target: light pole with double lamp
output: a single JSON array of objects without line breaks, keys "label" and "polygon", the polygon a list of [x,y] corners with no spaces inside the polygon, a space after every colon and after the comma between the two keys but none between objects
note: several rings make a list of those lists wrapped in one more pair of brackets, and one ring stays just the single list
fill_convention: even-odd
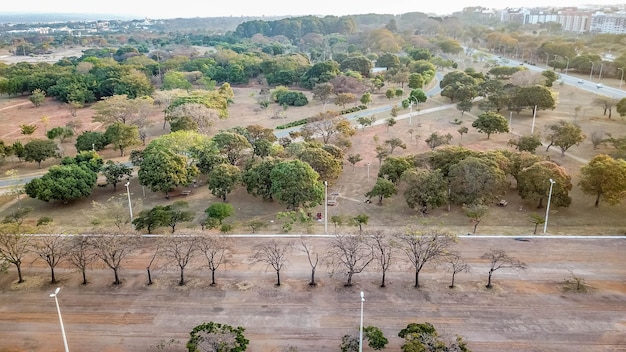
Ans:
[{"label": "light pole with double lamp", "polygon": [[548,221],[550,205],[551,203],[551,198],[552,194],[553,186],[556,182],[552,179],[549,179],[550,185],[549,196],[547,205],[546,210],[544,225],[544,232],[543,230],[544,235],[546,234],[547,230]]},{"label": "light pole with double lamp", "polygon": [[365,299],[364,297],[364,293],[362,290],[360,293],[361,306],[360,315],[360,321],[359,340],[359,352],[362,352],[363,336],[363,307]]},{"label": "light pole with double lamp", "polygon": [[61,314],[60,307],[58,301],[58,297],[57,297],[60,290],[60,287],[58,287],[53,294],[50,294],[50,297],[53,297],[55,300],[57,310],[60,324],[61,326],[62,335],[64,344],[65,352],[69,352],[69,350],[66,336],[63,322]]}]

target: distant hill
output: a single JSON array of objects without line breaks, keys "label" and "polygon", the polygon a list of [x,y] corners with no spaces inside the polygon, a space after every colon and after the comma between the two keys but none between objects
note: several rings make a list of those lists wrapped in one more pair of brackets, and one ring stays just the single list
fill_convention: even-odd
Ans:
[{"label": "distant hill", "polygon": [[106,15],[108,14],[84,14],[62,13],[0,13],[0,24],[7,23],[40,23],[63,22],[90,21],[103,20],[127,20],[136,19],[133,17],[114,14]]}]

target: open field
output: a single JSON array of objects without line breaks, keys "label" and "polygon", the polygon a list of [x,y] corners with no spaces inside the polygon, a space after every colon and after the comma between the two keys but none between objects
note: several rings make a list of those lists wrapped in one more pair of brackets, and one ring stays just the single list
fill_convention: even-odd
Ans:
[{"label": "open field", "polygon": [[[338,214],[355,216],[362,213],[370,215],[370,226],[401,228],[410,222],[441,224],[458,233],[465,233],[472,228],[459,207],[435,209],[425,218],[407,207],[400,188],[397,195],[384,201],[384,207],[364,203],[365,194],[374,185],[379,164],[375,157],[376,135],[380,143],[387,139],[399,137],[408,145],[406,150],[398,149],[393,155],[422,153],[429,150],[424,140],[430,133],[437,131],[454,135],[452,143],[481,150],[508,148],[505,143],[518,134],[528,134],[531,130],[532,117],[528,111],[512,115],[512,133],[492,136],[489,140],[470,126],[478,111],[467,112],[463,118],[453,106],[437,112],[413,116],[411,126],[408,119],[399,119],[395,126],[388,128],[382,124],[361,130],[352,138],[353,146],[346,154],[361,154],[363,160],[353,167],[346,162],[343,175],[329,187],[329,193],[339,192],[338,206],[329,207],[329,217]],[[553,208],[551,212],[549,232],[556,234],[626,234],[626,224],[623,219],[626,205],[593,207],[594,198],[583,194],[577,186],[580,167],[597,153],[610,151],[605,145],[594,151],[589,137],[580,145],[570,149],[564,158],[555,147],[547,152],[540,147],[536,152],[541,155],[546,155],[566,168],[573,178],[572,205],[568,208]],[[556,86],[560,103],[555,111],[539,111],[534,131],[544,132],[547,124],[563,119],[580,124],[588,136],[595,131],[610,132],[614,136],[626,135],[626,120],[618,116],[609,119],[602,115],[602,109],[592,105],[594,95],[583,93],[574,87]],[[1,138],[8,142],[19,139],[25,142],[34,137],[42,138],[45,129],[63,125],[72,119],[67,110],[53,101],[47,101],[41,108],[35,108],[24,98],[0,98],[0,117],[4,126]],[[323,109],[317,101],[306,107],[285,110],[283,118],[273,119],[263,112],[257,111],[255,94],[259,91],[258,87],[235,87],[235,103],[230,110],[230,118],[216,122],[215,130],[241,125],[258,124],[272,128],[280,124],[316,114]],[[533,225],[528,221],[530,214],[544,212],[532,202],[521,199],[512,187],[503,197],[509,204],[507,208],[492,207],[489,215],[477,228],[480,233],[522,234],[531,232]],[[70,231],[88,228],[83,218],[74,214],[89,212],[91,201],[104,202],[115,194],[110,188],[95,188],[92,197],[62,206],[29,199],[22,202],[34,209],[36,214],[46,214],[54,219],[56,226]],[[250,196],[241,187],[228,196],[228,201],[238,210],[232,220],[238,225],[236,232],[249,232],[242,223],[254,216],[267,220],[269,226],[265,231],[274,232],[279,230],[278,225],[272,224],[277,212],[285,210],[280,204],[263,202]],[[162,194],[147,191],[145,197],[135,178],[131,183],[132,198],[136,208],[135,212],[166,201]],[[212,196],[200,178],[198,188],[194,188],[192,194],[182,197],[198,210],[198,221],[202,211],[211,203],[219,200]],[[16,168],[23,175],[40,172],[36,164],[8,160],[0,168],[2,175],[7,169]],[[81,124],[81,130],[98,130],[104,127],[91,121],[92,110],[83,108],[76,118]],[[156,110],[153,115],[154,124],[149,134],[153,137],[168,131],[162,129],[162,113]],[[420,106],[420,113],[431,108],[450,104],[446,98],[435,97]],[[23,123],[32,123],[40,126],[33,136],[19,135],[19,125]],[[471,132],[461,137],[456,131],[460,127],[449,122],[459,117]],[[374,107],[381,107],[393,103],[380,94],[374,96]],[[117,151],[109,149],[102,152],[103,157],[125,161]],[[16,204],[15,200],[5,200],[6,204],[0,207],[0,216]],[[72,142],[63,144],[66,155],[74,154]],[[42,163],[44,168],[56,164],[59,160],[51,159]],[[381,122],[388,117],[388,113],[380,113],[375,116]],[[50,118],[48,126],[44,126],[41,120],[42,115]],[[313,230],[319,233],[324,230],[321,223]],[[323,212],[323,206],[319,206],[310,212]],[[576,106],[582,106],[577,116],[574,111]],[[412,135],[407,132],[411,129],[415,130]],[[119,188],[118,195],[125,191]]]},{"label": "open field", "polygon": [[[536,237],[527,242],[498,238],[480,238],[465,236],[460,239],[458,249],[472,267],[472,272],[457,274],[456,289],[449,289],[450,275],[445,267],[426,266],[420,276],[421,290],[413,288],[413,271],[402,253],[397,253],[395,263],[390,270],[386,288],[379,288],[380,274],[374,265],[355,277],[355,285],[350,288],[343,287],[344,275],[329,277],[326,267],[318,267],[318,287],[308,287],[310,268],[305,254],[297,249],[299,240],[295,238],[278,240],[295,244],[289,263],[282,272],[283,286],[275,287],[275,272],[260,265],[250,267],[249,248],[261,240],[245,238],[233,239],[233,250],[225,267],[217,272],[217,287],[210,287],[210,275],[200,262],[191,263],[186,272],[188,285],[177,287],[177,271],[157,261],[152,272],[155,283],[148,287],[145,267],[150,259],[153,239],[145,239],[145,246],[127,261],[121,274],[122,286],[112,286],[113,272],[99,267],[88,272],[89,285],[81,286],[79,273],[63,270],[59,271],[61,291],[59,298],[70,349],[74,351],[157,351],[156,345],[174,338],[176,342],[163,350],[168,351],[183,351],[190,329],[203,322],[212,321],[244,326],[246,337],[250,339],[249,351],[262,352],[279,351],[290,344],[300,351],[337,351],[342,335],[357,333],[359,321],[359,291],[365,291],[364,325],[379,326],[390,341],[387,351],[398,351],[402,342],[396,333],[410,322],[431,322],[447,339],[461,334],[472,351],[489,352],[513,351],[614,352],[626,350],[626,268],[623,264],[624,239],[551,239]],[[42,262],[34,262],[25,269],[25,284],[17,285],[14,271],[0,277],[0,351],[61,352],[63,345],[54,302],[49,296],[57,285],[49,285],[48,271]],[[519,272],[503,270],[494,272],[494,289],[484,289],[489,264],[479,258],[488,248],[503,248],[512,256],[527,263],[529,269]],[[563,280],[571,277],[572,273],[584,279],[592,288],[588,293],[564,293]],[[307,239],[315,252],[325,252],[326,238]]]},{"label": "open field", "polygon": [[[624,239],[594,240],[533,238],[530,242],[465,236],[473,228],[459,207],[437,209],[424,217],[406,206],[401,190],[382,206],[364,203],[365,194],[373,186],[378,171],[374,135],[381,141],[398,136],[407,143],[407,149],[396,151],[394,155],[422,153],[429,149],[423,141],[433,130],[454,135],[452,143],[482,150],[504,147],[513,134],[493,135],[490,140],[470,127],[477,110],[463,116],[452,107],[438,112],[413,116],[411,126],[408,119],[401,119],[391,128],[379,125],[358,131],[347,154],[361,154],[363,160],[354,168],[346,162],[343,174],[328,190],[339,193],[338,206],[329,207],[329,216],[367,214],[371,218],[366,228],[400,232],[408,225],[434,225],[462,236],[457,248],[472,266],[472,273],[457,275],[457,289],[448,289],[450,277],[445,268],[426,267],[420,277],[424,287],[418,290],[412,288],[413,271],[401,255],[389,274],[388,288],[379,289],[379,274],[374,266],[356,277],[354,288],[344,288],[342,275],[329,277],[326,267],[318,269],[319,287],[308,287],[309,267],[304,254],[294,249],[281,287],[274,287],[275,274],[260,265],[250,267],[250,248],[261,239],[235,239],[229,262],[218,274],[218,287],[209,287],[209,273],[196,262],[187,269],[188,285],[177,287],[177,272],[159,259],[153,270],[155,285],[147,286],[145,268],[151,257],[154,243],[150,240],[124,264],[121,286],[112,286],[113,272],[98,266],[88,273],[91,283],[82,287],[78,274],[65,267],[60,271],[60,301],[71,351],[157,351],[156,344],[173,339],[179,343],[166,347],[164,351],[183,351],[189,330],[205,320],[245,326],[251,352],[278,351],[290,344],[302,351],[337,351],[342,335],[356,332],[359,315],[358,291],[366,291],[365,324],[380,326],[390,340],[389,350],[398,351],[402,341],[395,334],[410,322],[431,322],[445,336],[463,335],[472,351],[562,351],[599,352],[626,351],[626,268],[623,264]],[[48,296],[57,286],[48,284],[48,271],[41,261],[24,260],[26,283],[17,285],[13,267],[0,278],[0,351],[62,351],[63,347],[53,300]],[[577,185],[579,168],[596,153],[610,150],[604,146],[594,151],[589,138],[562,158],[557,150],[537,150],[567,168],[573,179],[572,206],[550,210],[549,234],[626,234],[626,205],[593,207],[593,198],[582,194]],[[44,130],[63,125],[73,118],[65,108],[49,99],[41,108],[34,108],[26,98],[0,98],[1,139],[9,143],[44,137]],[[560,119],[578,122],[588,134],[600,130],[620,137],[626,134],[626,120],[617,116],[607,120],[599,107],[592,106],[593,95],[580,93],[575,87],[557,87],[560,103],[554,111],[539,111],[535,130],[544,132],[544,126]],[[90,231],[91,201],[103,202],[115,195],[125,197],[123,186],[114,193],[111,188],[96,188],[91,198],[64,205],[22,198],[22,205],[34,207],[29,223],[44,215],[54,218],[55,231]],[[284,111],[284,118],[274,119],[256,110],[255,95],[260,87],[237,87],[229,119],[216,122],[215,130],[240,125],[259,124],[269,128],[322,111],[320,103]],[[479,234],[530,234],[533,228],[528,215],[545,212],[532,202],[521,200],[513,187],[503,197],[510,204],[505,208],[493,206],[478,228]],[[237,233],[250,233],[244,222],[255,216],[268,222],[265,233],[277,233],[276,213],[285,210],[281,204],[264,202],[248,195],[241,187],[227,197],[237,211],[231,220]],[[479,257],[490,248],[501,248],[529,265],[524,272],[497,271],[494,275],[494,290],[484,289],[488,267]],[[171,200],[186,200],[198,214],[194,222],[176,228],[195,227],[205,208],[215,201],[200,177],[198,186],[186,197],[177,192]],[[134,212],[167,202],[163,195],[142,190],[136,178],[130,181]],[[562,293],[563,279],[572,277],[570,271],[588,282],[594,288],[587,294]],[[10,159],[0,166],[1,175],[8,169],[20,169],[20,175],[41,174],[36,165]],[[526,111],[512,116],[513,133],[530,134],[532,116]],[[91,121],[92,110],[82,109],[76,118],[82,125],[81,130],[103,130]],[[0,217],[18,205],[14,197],[0,196]],[[162,112],[154,111],[151,137],[167,132],[162,129]],[[21,136],[18,125],[31,122],[39,127],[34,136]],[[421,111],[449,104],[448,100],[436,97],[419,107]],[[456,131],[460,127],[449,122],[459,117],[471,132],[461,137]],[[315,251],[325,252],[326,239],[311,239]],[[377,94],[373,105],[378,107],[396,103]],[[103,157],[123,160],[115,150],[104,150]],[[353,232],[355,227],[335,228],[329,223],[329,231]],[[312,232],[324,233],[324,222],[316,222]],[[63,144],[66,155],[74,154],[72,143]],[[58,163],[58,159],[43,162],[44,168]],[[51,117],[46,127],[41,120],[43,116]],[[379,122],[389,116],[383,113],[377,115]],[[310,210],[324,213],[323,205]],[[303,228],[295,228],[294,233],[306,232]],[[575,106],[583,106],[576,117]]]}]

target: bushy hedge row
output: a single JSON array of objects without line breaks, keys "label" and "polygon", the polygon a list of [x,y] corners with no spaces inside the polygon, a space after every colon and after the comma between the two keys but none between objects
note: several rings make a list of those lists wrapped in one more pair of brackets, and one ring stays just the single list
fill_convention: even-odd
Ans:
[{"label": "bushy hedge row", "polygon": [[[316,117],[309,117],[307,118],[298,120],[282,125],[277,126],[276,129],[280,130],[289,128],[297,126],[304,125],[308,123],[313,122],[318,118]],[[341,115],[347,114],[367,109],[367,106],[363,105],[358,106],[342,110],[338,113]]]}]

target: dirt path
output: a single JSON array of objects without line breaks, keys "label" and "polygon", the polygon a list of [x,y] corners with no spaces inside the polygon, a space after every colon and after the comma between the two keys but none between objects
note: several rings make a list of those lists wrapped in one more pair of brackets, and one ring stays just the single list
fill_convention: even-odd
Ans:
[{"label": "dirt path", "polygon": [[[97,267],[88,271],[90,285],[80,286],[80,275],[67,269],[58,271],[62,288],[59,298],[70,349],[80,351],[157,351],[156,345],[173,339],[176,343],[160,351],[183,351],[190,329],[203,322],[212,321],[244,326],[250,342],[248,351],[273,352],[292,344],[302,352],[337,351],[342,335],[357,333],[359,318],[359,291],[365,291],[364,324],[379,326],[390,341],[387,350],[398,351],[402,342],[396,333],[410,322],[431,322],[444,337],[452,339],[458,334],[463,336],[471,350],[485,352],[517,351],[590,352],[623,351],[626,347],[626,268],[622,263],[624,240],[533,239],[529,243],[508,239],[462,237],[457,248],[472,267],[472,272],[457,275],[457,289],[448,289],[450,276],[445,267],[426,266],[420,277],[422,289],[413,288],[413,271],[402,253],[397,253],[397,260],[388,273],[387,288],[380,289],[380,272],[374,265],[355,277],[355,285],[350,288],[343,287],[344,275],[329,276],[327,267],[320,266],[317,276],[319,285],[315,289],[308,286],[310,268],[305,255],[295,248],[282,275],[283,285],[275,288],[276,273],[260,265],[250,266],[250,248],[260,242],[249,238],[235,240],[228,264],[217,272],[218,287],[208,286],[210,276],[200,261],[192,262],[186,270],[188,285],[177,287],[177,270],[158,259],[153,269],[154,285],[146,286],[145,266],[152,254],[147,246],[126,261],[121,276],[123,283],[120,287],[111,287],[112,271]],[[15,278],[14,270],[0,277],[0,351],[62,351],[62,341],[54,302],[49,296],[57,285],[48,285],[48,271],[39,261],[25,266],[26,282],[20,286],[11,283]],[[527,263],[528,270],[520,272],[501,270],[494,273],[494,289],[484,289],[488,265],[478,257],[490,248],[502,248],[514,257]],[[583,279],[594,288],[586,295],[561,292],[563,280],[571,276],[570,271]],[[324,253],[328,239],[309,239],[314,251]],[[278,239],[286,243],[295,239]]]}]

